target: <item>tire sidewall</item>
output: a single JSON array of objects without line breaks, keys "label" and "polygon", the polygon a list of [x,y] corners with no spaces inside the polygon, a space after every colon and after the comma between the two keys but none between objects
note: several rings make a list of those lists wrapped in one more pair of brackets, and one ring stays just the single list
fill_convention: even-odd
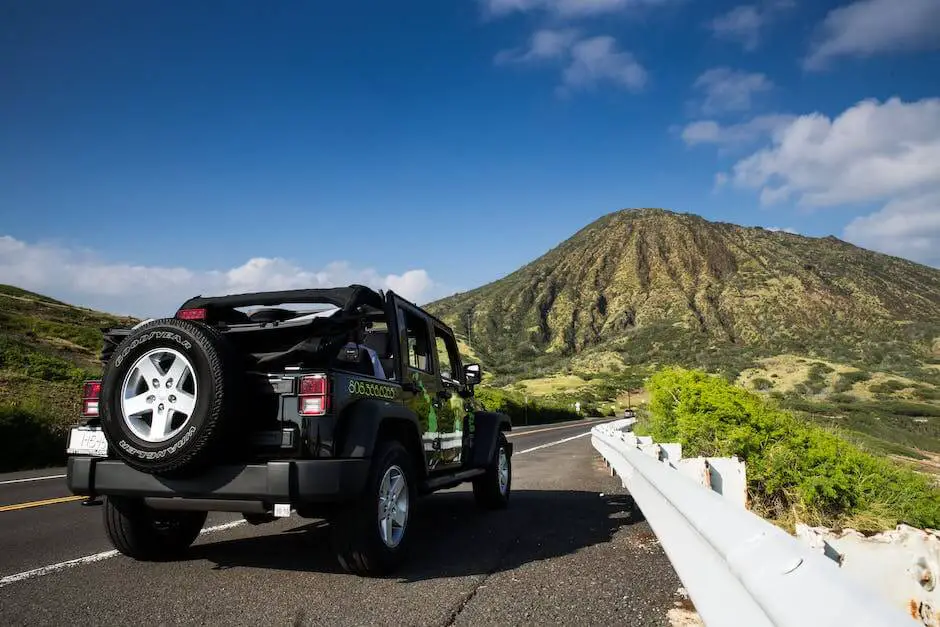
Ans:
[{"label": "tire sidewall", "polygon": [[[512,457],[509,452],[507,440],[503,434],[499,436],[494,463],[495,479],[496,483],[495,490],[503,502],[508,502],[511,494],[513,474],[512,469]],[[499,458],[500,451],[504,452],[506,456],[508,473],[506,489],[505,493],[501,492],[499,484]]]},{"label": "tire sidewall", "polygon": [[[192,324],[178,321],[155,321],[139,329],[127,337],[115,350],[108,365],[102,382],[101,425],[109,442],[116,450],[116,454],[132,464],[149,469],[173,463],[174,459],[187,459],[208,435],[207,431],[213,426],[208,419],[210,410],[216,402],[218,391],[213,379],[209,351],[214,350],[207,342],[198,338]],[[184,355],[191,363],[197,388],[195,408],[184,429],[172,438],[160,443],[146,442],[135,435],[125,423],[121,408],[123,385],[130,369],[142,355],[159,348],[173,349]]]},{"label": "tire sidewall", "polygon": [[[370,543],[386,565],[393,565],[399,562],[406,553],[411,542],[412,528],[415,518],[415,509],[417,493],[413,465],[405,448],[396,441],[382,448],[375,461],[373,473],[367,498],[365,523]],[[407,483],[409,506],[403,537],[397,546],[390,547],[382,540],[379,522],[379,493],[382,479],[386,471],[394,464],[401,469]]]}]

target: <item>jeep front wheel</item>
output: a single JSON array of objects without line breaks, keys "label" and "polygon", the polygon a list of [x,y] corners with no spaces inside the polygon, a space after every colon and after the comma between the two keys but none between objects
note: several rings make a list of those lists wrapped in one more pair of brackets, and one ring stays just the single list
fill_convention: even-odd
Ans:
[{"label": "jeep front wheel", "polygon": [[404,559],[410,540],[409,526],[417,494],[411,458],[405,448],[397,441],[385,441],[376,448],[365,491],[354,503],[340,508],[330,517],[331,533],[335,552],[341,566],[349,572],[367,576],[376,576],[388,574],[400,565]]},{"label": "jeep front wheel", "polygon": [[496,449],[493,457],[484,474],[473,480],[473,491],[477,504],[482,508],[491,510],[507,508],[511,489],[512,469],[507,440],[504,434],[500,433],[498,437]]}]

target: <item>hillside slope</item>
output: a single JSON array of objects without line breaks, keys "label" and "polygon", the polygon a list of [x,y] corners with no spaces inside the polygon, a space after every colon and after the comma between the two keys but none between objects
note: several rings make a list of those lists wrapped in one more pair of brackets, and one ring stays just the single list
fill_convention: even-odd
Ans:
[{"label": "hillside slope", "polygon": [[626,364],[679,363],[741,370],[754,358],[788,352],[870,365],[889,371],[910,371],[940,358],[940,270],[862,249],[832,237],[820,239],[708,221],[700,217],[654,209],[618,211],[599,219],[541,257],[497,282],[432,303],[428,308],[466,336],[469,330],[473,348],[488,366],[507,376],[531,376],[559,370],[573,356],[601,348],[620,354]]},{"label": "hillside slope", "polygon": [[73,306],[11,286],[0,285],[0,471],[60,462],[64,456],[65,428],[78,419],[81,382],[100,373],[99,355],[102,339],[100,328],[135,324],[133,319],[120,318],[88,309]]}]

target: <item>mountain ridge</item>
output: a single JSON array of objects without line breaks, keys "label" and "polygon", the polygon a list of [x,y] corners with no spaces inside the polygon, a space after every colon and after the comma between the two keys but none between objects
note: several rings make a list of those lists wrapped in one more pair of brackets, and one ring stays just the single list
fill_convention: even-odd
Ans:
[{"label": "mountain ridge", "polygon": [[[885,357],[878,349],[923,360],[937,357],[933,342],[940,334],[940,270],[855,246],[832,236],[819,238],[707,220],[694,214],[657,209],[621,210],[599,218],[536,259],[497,281],[427,304],[427,308],[466,335],[469,329],[476,350],[498,370],[520,373],[512,366],[531,358],[542,364],[604,345],[626,354],[627,361],[655,357],[654,344],[690,362],[702,350],[747,347],[766,354],[793,350],[853,361],[877,362]],[[625,344],[632,341],[647,349],[638,354]]]}]

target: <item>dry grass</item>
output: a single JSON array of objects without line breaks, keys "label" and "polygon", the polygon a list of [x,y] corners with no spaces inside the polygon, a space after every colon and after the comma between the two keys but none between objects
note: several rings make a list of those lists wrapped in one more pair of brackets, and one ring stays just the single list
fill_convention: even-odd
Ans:
[{"label": "dry grass", "polygon": [[891,397],[912,399],[911,389],[918,383],[905,377],[882,372],[873,372],[870,380],[857,383],[853,387],[851,393],[860,399],[867,400],[875,399],[874,395],[871,391],[871,387],[884,383],[890,380],[897,381],[906,385],[906,387],[890,395]]},{"label": "dry grass", "polygon": [[534,379],[520,380],[514,384],[513,388],[521,392],[534,396],[546,396],[554,394],[575,393],[593,384],[593,381],[587,381],[575,375],[558,375],[554,376]]},{"label": "dry grass", "polygon": [[625,365],[622,357],[617,353],[610,351],[600,351],[574,357],[571,361],[571,366],[574,370],[589,373],[600,373],[613,371],[617,368],[621,368]]},{"label": "dry grass", "polygon": [[[808,380],[813,363],[822,363],[833,369],[824,376],[828,392],[833,393],[833,387],[842,374],[858,372],[858,368],[844,364],[811,357],[792,354],[784,354],[759,360],[760,366],[744,370],[737,379],[737,384],[750,390],[754,389],[753,381],[765,378],[773,384],[767,391],[786,393],[791,391]],[[854,383],[851,389],[845,392],[854,396],[860,400],[872,400],[876,397],[870,388],[891,380],[900,382],[907,387],[890,396],[901,399],[916,400],[912,389],[920,383],[906,377],[885,372],[872,371],[868,380]],[[940,365],[932,365],[928,367],[940,367]]]},{"label": "dry grass", "polygon": [[737,383],[748,389],[752,388],[751,382],[755,379],[762,378],[770,380],[773,384],[772,390],[783,392],[791,391],[796,385],[803,383],[807,380],[813,363],[824,363],[834,370],[826,375],[827,384],[832,385],[841,373],[848,372],[856,369],[846,365],[815,358],[790,354],[784,354],[760,360],[760,367],[744,370],[738,378]]}]

